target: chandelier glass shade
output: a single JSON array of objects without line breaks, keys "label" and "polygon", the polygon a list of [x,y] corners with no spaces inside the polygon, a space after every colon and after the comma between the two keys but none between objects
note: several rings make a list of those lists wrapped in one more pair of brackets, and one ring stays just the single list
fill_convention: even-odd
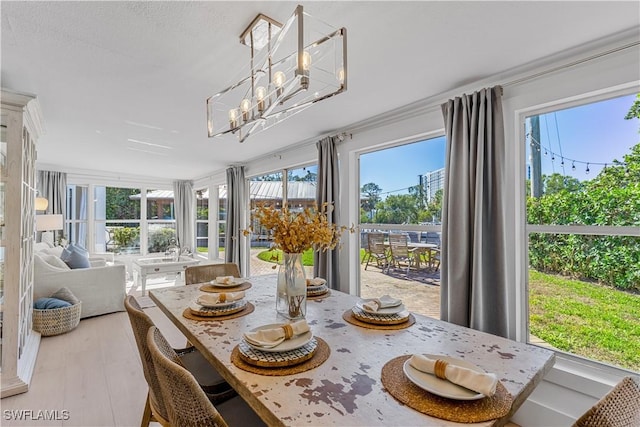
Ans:
[{"label": "chandelier glass shade", "polygon": [[304,110],[315,103],[345,91],[347,87],[346,28],[337,29],[304,13],[302,5],[298,7],[284,25],[262,14],[258,15],[240,37],[241,43],[250,47],[250,60],[249,69],[242,72],[239,81],[207,99],[207,125],[209,137],[221,136],[230,133],[235,134],[240,142],[244,142],[248,137],[272,126]]}]

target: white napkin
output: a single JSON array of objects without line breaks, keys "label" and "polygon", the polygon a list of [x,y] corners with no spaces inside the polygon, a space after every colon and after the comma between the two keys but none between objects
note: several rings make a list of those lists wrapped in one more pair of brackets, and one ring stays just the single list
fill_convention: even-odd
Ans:
[{"label": "white napkin", "polygon": [[326,283],[325,279],[321,278],[312,278],[310,279],[306,279],[306,282],[307,286],[318,286],[322,285]]},{"label": "white napkin", "polygon": [[[285,340],[285,330],[281,327],[277,327],[251,332],[247,332],[243,334],[246,341],[256,346],[267,347],[274,347]],[[293,332],[292,338],[307,332],[311,329],[309,327],[305,319],[289,324],[292,328]]]},{"label": "white napkin", "polygon": [[[482,394],[486,396],[491,396],[495,393],[498,380],[495,374],[491,373],[482,373],[450,364],[448,364],[445,370],[445,375],[446,379],[453,383]],[[416,369],[430,374],[434,374],[434,369],[436,360],[420,354],[414,354],[409,361],[410,365]]]},{"label": "white napkin", "polygon": [[371,311],[375,312],[382,308],[394,307],[400,305],[402,302],[402,300],[394,298],[388,295],[385,295],[379,298],[376,298],[363,304],[363,308],[364,307]]},{"label": "white napkin", "polygon": [[218,276],[220,277],[216,277],[215,282],[219,284],[230,284],[234,282],[234,276]]},{"label": "white napkin", "polygon": [[232,302],[240,300],[245,297],[245,291],[237,291],[239,292],[215,293],[205,294],[198,296],[197,303],[203,306],[210,306],[224,302]]}]

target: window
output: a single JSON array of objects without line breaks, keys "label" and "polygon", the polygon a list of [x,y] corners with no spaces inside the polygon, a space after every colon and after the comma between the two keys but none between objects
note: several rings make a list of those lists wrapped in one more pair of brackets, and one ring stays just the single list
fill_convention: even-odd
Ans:
[{"label": "window", "polygon": [[196,208],[196,251],[206,256],[209,251],[208,245],[209,239],[209,197],[208,190],[203,189],[195,190]]},{"label": "window", "polygon": [[99,248],[99,252],[106,251],[122,253],[140,254],[140,217],[141,207],[139,189],[114,187],[96,186],[94,190],[95,236],[96,243],[104,241],[104,250]]},{"label": "window", "polygon": [[82,247],[87,248],[87,238],[88,200],[89,190],[87,186],[73,185],[67,185],[67,191],[66,222],[64,235],[68,241]]},{"label": "window", "polygon": [[640,367],[640,294],[640,151],[638,136],[638,119],[625,119],[636,96],[630,95],[526,117],[525,121],[527,172],[526,176],[529,273],[529,341],[578,356],[637,371]]},{"label": "window", "polygon": [[[360,169],[360,245],[361,249],[360,292],[361,297],[378,297],[386,293],[391,293],[410,302],[409,309],[430,316],[439,317],[439,257],[442,195],[444,187],[445,137],[442,136],[359,155]],[[388,241],[386,250],[376,247],[374,253],[369,253],[368,238],[370,233],[383,233],[386,241],[389,233],[406,234],[412,261],[411,266],[400,262],[400,257],[392,258]]]},{"label": "window", "polygon": [[[156,253],[164,253],[169,245],[176,239],[175,222],[174,197],[173,191],[167,190],[147,190],[146,196],[147,212],[147,252],[151,254]],[[175,242],[176,245],[181,242]]]},{"label": "window", "polygon": [[[279,209],[286,204],[290,212],[299,212],[306,208],[315,206],[318,166],[313,164],[298,168],[286,169],[281,171],[254,177],[249,180],[250,190],[250,207],[252,211],[257,206],[262,205],[273,206]],[[269,231],[252,218],[252,225],[253,231],[250,245],[252,258],[264,253],[271,244],[272,239]],[[251,275],[273,274],[271,266],[265,263],[252,263]],[[303,264],[307,271],[307,277],[311,277],[313,265],[313,257],[310,250],[307,256],[303,255]],[[274,262],[271,255],[263,254],[260,258],[270,263]],[[282,179],[286,176],[286,180]]]}]

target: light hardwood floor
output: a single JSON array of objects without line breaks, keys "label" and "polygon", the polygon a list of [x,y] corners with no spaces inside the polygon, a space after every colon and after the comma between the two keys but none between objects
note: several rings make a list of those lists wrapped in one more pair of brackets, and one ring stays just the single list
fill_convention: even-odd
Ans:
[{"label": "light hardwood floor", "polygon": [[[126,311],[82,320],[76,329],[66,334],[42,338],[35,370],[30,389],[27,393],[5,398],[0,401],[2,409],[1,426],[139,426],[148,388],[143,376],[140,359]],[[183,335],[156,307],[145,309],[174,347],[184,347],[186,341]],[[49,421],[34,419],[20,421],[10,420],[7,411],[30,410],[33,418],[38,417],[38,410],[47,410],[57,416],[58,420]],[[64,411],[68,411],[68,419],[63,421]]]}]

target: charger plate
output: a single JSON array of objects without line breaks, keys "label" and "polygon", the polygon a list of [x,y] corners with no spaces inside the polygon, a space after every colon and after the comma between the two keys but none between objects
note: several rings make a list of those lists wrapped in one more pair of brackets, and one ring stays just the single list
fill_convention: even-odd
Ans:
[{"label": "charger plate", "polygon": [[361,327],[369,329],[386,330],[395,330],[404,329],[409,327],[415,323],[415,318],[413,314],[409,314],[408,318],[404,322],[396,324],[376,324],[363,321],[358,319],[354,314],[353,310],[349,309],[343,313],[342,318],[349,323]]},{"label": "charger plate", "polygon": [[406,310],[397,313],[389,314],[376,314],[370,313],[362,309],[358,306],[354,306],[351,310],[352,310],[353,316],[362,322],[380,325],[392,325],[401,324],[407,321],[410,315],[410,312]]},{"label": "charger plate", "polygon": [[221,292],[233,292],[250,289],[253,285],[249,282],[245,282],[233,287],[227,286],[216,286],[213,284],[207,284],[201,285],[199,289],[204,292],[220,293]]},{"label": "charger plate", "polygon": [[475,400],[457,400],[441,397],[424,390],[413,383],[404,375],[403,368],[404,362],[412,356],[410,354],[393,358],[382,367],[381,380],[384,387],[396,400],[422,413],[445,420],[464,423],[474,423],[488,421],[506,416],[509,412],[513,402],[513,398],[499,380],[497,385],[496,392],[493,396]]},{"label": "charger plate", "polygon": [[243,299],[231,303],[225,306],[217,307],[207,307],[194,303],[190,304],[189,309],[191,313],[201,317],[215,317],[227,315],[235,313],[243,309],[248,302],[243,298]]},{"label": "charger plate", "polygon": [[266,367],[284,367],[296,365],[312,358],[317,347],[317,341],[312,337],[309,342],[303,346],[295,349],[281,352],[269,352],[260,350],[253,347],[243,340],[238,346],[239,354],[240,358],[245,362],[255,366]]},{"label": "charger plate", "polygon": [[235,346],[230,357],[232,363],[237,367],[245,371],[267,376],[284,376],[291,375],[311,370],[321,365],[329,358],[331,351],[327,343],[322,339],[318,337],[313,337],[317,344],[316,348],[311,358],[302,362],[291,366],[277,367],[270,367],[256,366],[248,363],[243,360],[240,355],[240,344]]},{"label": "charger plate", "polygon": [[331,290],[327,288],[327,289],[324,293],[313,295],[307,293],[307,300],[320,300],[330,296],[331,294]]},{"label": "charger plate", "polygon": [[223,315],[213,316],[203,316],[194,314],[190,308],[186,308],[182,313],[183,317],[187,318],[191,320],[204,321],[219,321],[232,319],[244,316],[249,314],[253,312],[255,308],[254,305],[247,301],[246,304],[238,310],[232,312],[228,312]]}]

